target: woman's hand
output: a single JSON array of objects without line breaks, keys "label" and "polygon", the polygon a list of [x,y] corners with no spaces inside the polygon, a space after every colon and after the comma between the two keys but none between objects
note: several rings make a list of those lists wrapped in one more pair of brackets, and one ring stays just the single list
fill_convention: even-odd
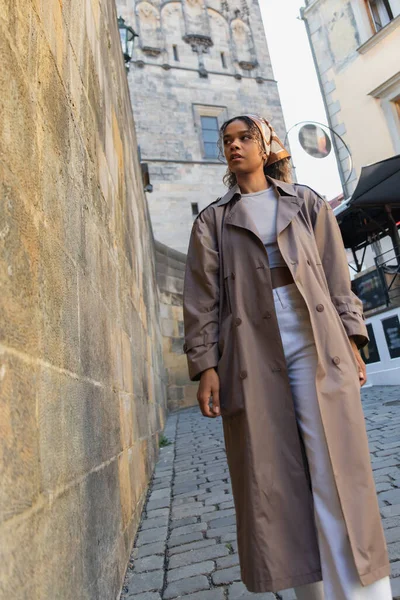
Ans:
[{"label": "woman's hand", "polygon": [[[215,369],[213,367],[202,372],[199,386],[197,394],[197,397],[202,414],[207,417],[214,418],[220,415],[219,388],[220,388],[219,377]],[[212,403],[210,406],[210,399]]]},{"label": "woman's hand", "polygon": [[361,387],[366,383],[367,379],[366,370],[366,366],[361,356],[356,343],[355,343],[354,339],[350,338],[349,338],[358,366],[359,371],[359,375],[360,385]]}]

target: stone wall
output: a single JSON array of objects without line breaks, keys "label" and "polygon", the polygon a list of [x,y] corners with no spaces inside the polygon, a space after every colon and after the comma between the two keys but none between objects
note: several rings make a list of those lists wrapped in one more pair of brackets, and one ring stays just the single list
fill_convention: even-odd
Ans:
[{"label": "stone wall", "polygon": [[156,455],[166,410],[165,384],[153,240],[136,151],[137,146],[125,70],[122,58],[114,4],[111,0],[12,0],[3,2],[0,14],[1,84],[0,117],[0,453],[0,597],[16,600],[112,600],[119,594]]},{"label": "stone wall", "polygon": [[156,262],[157,280],[160,292],[161,325],[163,336],[164,359],[167,372],[167,395],[168,409],[172,411],[182,408],[197,405],[197,395],[198,383],[190,382],[188,372],[186,356],[183,351],[184,336],[183,321],[182,296],[186,255],[170,248],[159,242],[156,242]]}]

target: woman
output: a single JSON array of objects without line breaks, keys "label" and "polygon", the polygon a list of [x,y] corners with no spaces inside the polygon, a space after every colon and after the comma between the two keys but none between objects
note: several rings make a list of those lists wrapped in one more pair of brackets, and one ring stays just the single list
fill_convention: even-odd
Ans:
[{"label": "woman", "polygon": [[289,156],[269,123],[256,115],[236,116],[221,127],[221,138],[228,167],[228,193],[201,212],[194,223],[189,246],[184,289],[185,346],[191,380],[199,381],[198,400],[204,416],[213,418],[221,414],[237,518],[238,544],[242,579],[250,592],[276,591],[294,587],[298,600],[390,600],[389,564],[370,463],[367,438],[359,391],[366,380],[365,366],[357,349],[369,343],[360,301],[351,291],[348,267],[339,229],[330,205],[307,186],[288,183]]}]

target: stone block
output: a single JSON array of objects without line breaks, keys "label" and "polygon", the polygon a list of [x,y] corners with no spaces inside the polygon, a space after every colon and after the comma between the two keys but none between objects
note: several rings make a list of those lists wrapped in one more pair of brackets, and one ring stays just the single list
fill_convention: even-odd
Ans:
[{"label": "stone block", "polygon": [[164,527],[168,525],[169,517],[167,516],[162,516],[164,517],[152,518],[147,518],[142,521],[141,527],[141,531],[143,531],[149,529],[154,529],[160,527]]},{"label": "stone block", "polygon": [[[228,587],[228,596],[229,600],[251,600],[251,598],[255,598],[254,594],[247,591],[247,589],[242,582],[234,583]],[[257,600],[274,600],[276,596],[272,593],[265,593],[261,594],[257,594]],[[293,598],[295,599],[295,595]]]},{"label": "stone block", "polygon": [[167,527],[157,527],[159,528],[145,530],[140,532],[137,539],[136,545],[139,547],[142,545],[154,542],[165,541],[167,536]]},{"label": "stone block", "polygon": [[169,569],[167,573],[167,579],[168,583],[179,580],[186,579],[198,575],[210,574],[214,569],[214,562],[210,561],[206,561],[202,562],[198,562],[183,566],[179,568],[173,569]]},{"label": "stone block", "polygon": [[216,585],[229,584],[236,581],[240,581],[241,579],[240,566],[236,566],[227,569],[217,570],[212,576],[213,583]]},{"label": "stone block", "polygon": [[41,472],[39,444],[41,432],[37,425],[36,408],[36,400],[39,387],[39,368],[35,365],[29,364],[15,356],[3,352],[0,357],[0,408],[1,420],[0,453],[2,457],[1,473],[2,483],[0,487],[0,521],[8,520],[32,507],[38,498],[41,488]]},{"label": "stone block", "polygon": [[169,568],[173,569],[179,567],[199,562],[214,560],[221,557],[226,557],[229,553],[228,549],[223,545],[220,544],[198,549],[189,550],[184,553],[176,555],[171,557],[169,563]]},{"label": "stone block", "polygon": [[146,557],[135,560],[134,565],[134,569],[135,573],[139,573],[143,572],[159,570],[163,569],[164,565],[164,555],[151,555]]},{"label": "stone block", "polygon": [[162,589],[164,577],[164,573],[163,570],[156,570],[146,573],[134,573],[129,580],[129,589],[133,590],[138,594],[143,592],[154,591],[159,591]]},{"label": "stone block", "polygon": [[207,524],[202,522],[203,523],[195,523],[181,527],[178,527],[172,530],[170,536],[170,540],[177,539],[175,538],[181,537],[187,534],[191,534],[195,532],[203,532],[207,530]]},{"label": "stone block", "polygon": [[195,533],[190,533],[183,535],[175,537],[171,536],[168,542],[168,548],[171,548],[179,546],[180,548],[184,544],[203,540],[205,538],[201,532],[193,532]]},{"label": "stone block", "polygon": [[187,594],[191,594],[204,590],[208,590],[210,586],[209,585],[207,577],[203,575],[192,577],[173,582],[170,583],[167,587],[164,594],[164,598],[168,600]]},{"label": "stone block", "polygon": [[192,550],[197,550],[205,547],[209,547],[215,545],[217,541],[214,539],[210,540],[204,539],[200,539],[202,540],[190,543],[188,543],[169,548],[168,552],[171,557],[177,554],[184,553],[188,552]]}]

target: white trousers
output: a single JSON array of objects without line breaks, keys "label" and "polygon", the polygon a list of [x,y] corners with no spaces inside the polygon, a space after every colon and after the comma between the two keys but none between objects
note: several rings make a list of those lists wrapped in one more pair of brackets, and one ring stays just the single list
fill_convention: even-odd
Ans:
[{"label": "white trousers", "polygon": [[367,586],[362,586],[358,576],[350,546],[334,478],[318,404],[315,383],[317,354],[308,309],[295,284],[273,289],[277,316],[285,354],[297,421],[304,443],[310,471],[323,581],[302,586],[295,589],[297,600],[392,600],[389,576]]}]

